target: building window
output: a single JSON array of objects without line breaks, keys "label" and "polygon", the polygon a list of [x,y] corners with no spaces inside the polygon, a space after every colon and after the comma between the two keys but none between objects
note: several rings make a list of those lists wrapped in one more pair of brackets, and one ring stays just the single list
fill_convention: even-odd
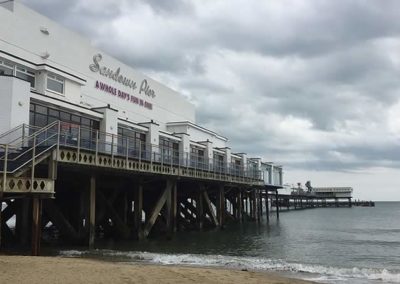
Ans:
[{"label": "building window", "polygon": [[33,71],[29,70],[26,68],[21,66],[17,66],[9,62],[2,60],[0,60],[0,75],[3,75],[14,76],[30,83],[31,88],[35,88],[35,74]]},{"label": "building window", "polygon": [[214,170],[218,172],[225,172],[225,166],[224,159],[224,155],[216,152],[214,152],[213,155],[214,166]]},{"label": "building window", "polygon": [[192,167],[203,169],[207,169],[209,164],[205,163],[205,154],[204,149],[194,145],[191,145],[190,148],[191,151],[190,156],[190,163]]},{"label": "building window", "polygon": [[55,92],[60,94],[64,94],[64,86],[65,82],[63,78],[59,76],[54,74],[48,73],[47,76],[47,90]]},{"label": "building window", "polygon": [[32,89],[33,88],[35,87],[35,73],[26,69],[22,67],[17,66],[15,75],[16,77],[29,82]]},{"label": "building window", "polygon": [[14,66],[11,64],[7,62],[0,60],[0,75],[7,75],[12,76],[14,73]]},{"label": "building window", "polygon": [[63,126],[67,128],[67,125],[72,125],[72,129],[73,127],[78,125],[96,130],[99,130],[100,125],[99,121],[80,116],[79,114],[73,114],[66,112],[58,110],[58,109],[45,106],[34,103],[30,103],[30,125],[42,127],[47,125],[53,122],[59,120],[63,122]]},{"label": "building window", "polygon": [[118,127],[118,135],[121,137],[118,137],[118,153],[124,155],[125,155],[128,150],[128,155],[131,157],[138,158],[139,156],[143,159],[150,158],[146,153],[146,134],[142,132],[136,130],[132,128]]},{"label": "building window", "polygon": [[172,157],[172,161],[175,165],[179,163],[179,143],[173,140],[167,138],[161,137],[160,136],[159,143],[160,149],[163,156],[164,162],[170,163]]}]

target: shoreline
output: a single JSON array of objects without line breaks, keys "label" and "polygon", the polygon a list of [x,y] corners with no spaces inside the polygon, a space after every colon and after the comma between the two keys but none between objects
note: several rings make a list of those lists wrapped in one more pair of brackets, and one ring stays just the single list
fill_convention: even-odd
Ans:
[{"label": "shoreline", "polygon": [[28,283],[33,284],[38,283],[150,283],[186,283],[190,282],[201,283],[252,283],[281,284],[305,284],[314,282],[286,277],[273,272],[247,271],[217,267],[199,267],[175,265],[163,265],[120,262],[112,262],[94,259],[84,258],[73,258],[54,256],[42,256],[38,257],[26,256],[0,255],[0,270],[1,280],[5,283]]}]

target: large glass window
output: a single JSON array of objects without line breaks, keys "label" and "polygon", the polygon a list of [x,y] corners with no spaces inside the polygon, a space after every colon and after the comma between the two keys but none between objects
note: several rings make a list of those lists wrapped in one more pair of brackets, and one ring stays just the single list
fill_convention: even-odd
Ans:
[{"label": "large glass window", "polygon": [[179,143],[171,139],[166,138],[164,137],[160,137],[159,142],[160,150],[165,162],[168,163],[173,162],[174,164],[178,164],[179,162]]},{"label": "large glass window", "polygon": [[145,133],[132,128],[124,127],[118,127],[118,154],[126,155],[127,150],[129,156],[137,158],[141,157],[142,158],[150,158],[149,154],[146,154],[146,135]]},{"label": "large glass window", "polygon": [[231,166],[232,164],[231,173],[235,175],[240,175],[242,172],[242,167],[241,163],[242,164],[240,159],[232,157]]},{"label": "large glass window", "polygon": [[55,121],[61,120],[61,133],[60,142],[69,145],[77,145],[79,126],[81,126],[81,131],[80,138],[81,136],[80,146],[83,148],[93,149],[95,146],[96,134],[96,130],[99,130],[100,125],[99,121],[84,117],[78,114],[69,113],[65,111],[61,111],[55,108],[49,107],[34,103],[30,103],[30,124],[39,127],[43,127]]},{"label": "large glass window", "polygon": [[224,155],[220,153],[214,152],[213,156],[214,166],[214,170],[218,172],[225,172],[224,157]]},{"label": "large glass window", "polygon": [[191,150],[190,156],[191,166],[194,167],[204,169],[208,168],[205,163],[204,154],[205,154],[204,149],[194,145],[192,145],[190,146]]},{"label": "large glass window", "polygon": [[49,90],[60,94],[64,94],[64,86],[65,82],[63,78],[57,75],[50,73],[48,73],[47,76],[47,90]]}]

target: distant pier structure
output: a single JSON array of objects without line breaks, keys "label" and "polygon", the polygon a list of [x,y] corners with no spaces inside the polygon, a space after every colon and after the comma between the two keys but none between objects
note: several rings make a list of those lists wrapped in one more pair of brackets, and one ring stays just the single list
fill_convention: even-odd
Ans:
[{"label": "distant pier structure", "polygon": [[328,201],[334,202],[336,207],[340,207],[339,206],[347,201],[349,207],[353,206],[352,205],[351,199],[352,199],[353,188],[351,187],[314,187],[316,188],[312,188],[312,193],[318,198],[323,198],[327,201],[330,202]]}]

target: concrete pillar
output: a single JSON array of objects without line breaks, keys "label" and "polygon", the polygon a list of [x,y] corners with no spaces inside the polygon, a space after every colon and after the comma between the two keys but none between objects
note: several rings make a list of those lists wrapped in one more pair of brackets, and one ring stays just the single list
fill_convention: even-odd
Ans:
[{"label": "concrete pillar", "polygon": [[188,166],[188,164],[190,153],[190,135],[186,133],[176,133],[174,134],[181,138],[181,142],[179,144],[180,161],[180,165],[184,167]]},{"label": "concrete pillar", "polygon": [[[103,118],[100,122],[100,132],[104,132],[99,138],[100,141],[99,150],[105,151],[109,153],[113,152],[116,153],[118,143],[116,135],[118,134],[118,110],[112,108],[108,105],[107,107],[96,108],[96,111],[103,113]],[[104,133],[110,134],[106,136]],[[105,142],[107,144],[101,144]]]},{"label": "concrete pillar", "polygon": [[228,174],[230,173],[231,163],[231,148],[227,147],[225,149],[224,162],[226,170],[227,175]]},{"label": "concrete pillar", "polygon": [[153,161],[159,162],[161,161],[159,145],[159,137],[160,125],[152,121],[145,123],[141,123],[141,125],[148,127],[148,132],[146,136],[146,147],[149,147],[150,144],[151,149],[147,149],[145,150],[150,152],[149,156],[145,158],[150,159]]},{"label": "concrete pillar", "polygon": [[241,157],[241,173],[239,174],[244,175],[245,172],[247,168],[247,154],[245,153],[238,153],[237,155]]}]

